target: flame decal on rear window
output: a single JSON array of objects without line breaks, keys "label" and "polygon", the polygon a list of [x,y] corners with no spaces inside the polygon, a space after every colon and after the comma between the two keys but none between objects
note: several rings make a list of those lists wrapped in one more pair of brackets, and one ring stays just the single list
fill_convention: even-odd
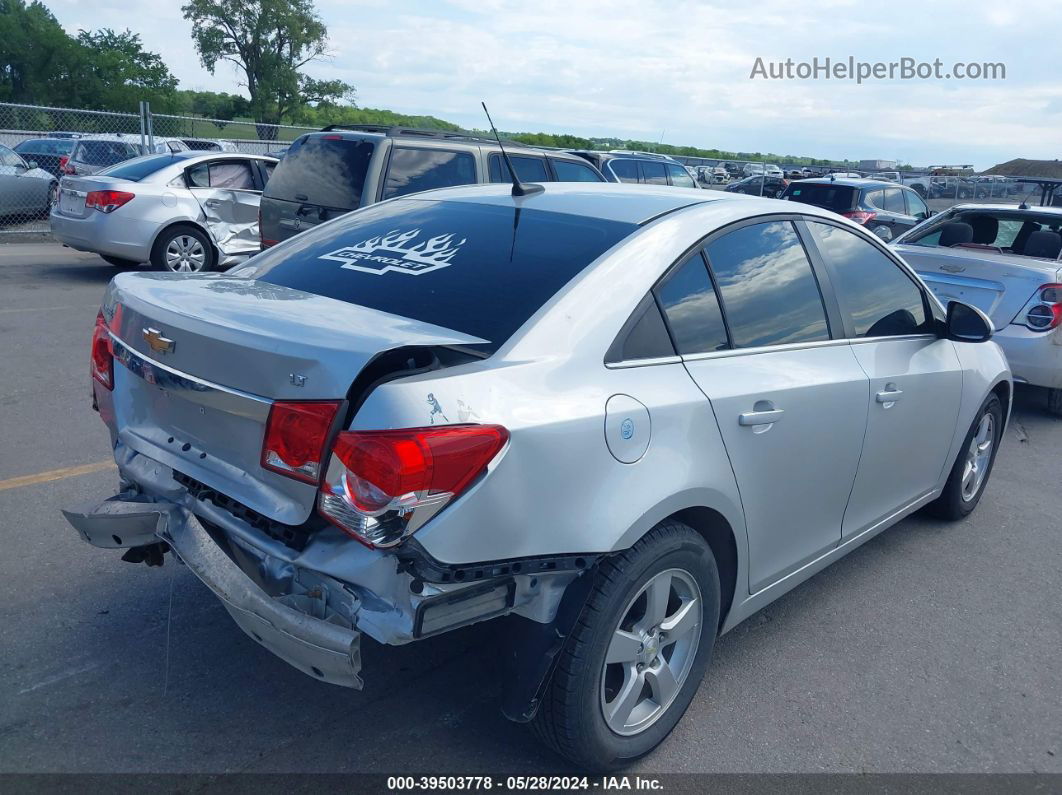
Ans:
[{"label": "flame decal on rear window", "polygon": [[[465,238],[456,240],[453,233],[437,235],[415,243],[422,230],[418,228],[406,231],[392,230],[385,235],[373,237],[353,245],[343,247],[323,255],[319,259],[340,262],[342,268],[381,275],[389,271],[418,275],[449,266],[453,257],[465,242]],[[398,256],[386,256],[384,252]]]}]

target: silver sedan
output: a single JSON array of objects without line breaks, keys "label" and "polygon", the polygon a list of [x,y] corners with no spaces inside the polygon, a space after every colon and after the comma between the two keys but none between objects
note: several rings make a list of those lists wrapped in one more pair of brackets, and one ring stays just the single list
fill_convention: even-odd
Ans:
[{"label": "silver sedan", "polygon": [[203,271],[232,264],[260,250],[258,212],[262,190],[278,160],[264,156],[190,152],[146,155],[122,162],[91,176],[64,176],[50,217],[52,232],[59,241],[78,250],[96,252],[113,265],[128,266],[148,262],[157,270],[181,272]]},{"label": "silver sedan", "polygon": [[37,167],[35,162],[26,160],[18,153],[6,146],[0,145],[0,215],[37,215],[47,212],[55,197],[57,181],[48,171]]},{"label": "silver sedan", "polygon": [[513,634],[493,653],[506,674],[503,711],[580,765],[611,767],[631,762],[663,741],[691,704],[719,636],[922,505],[951,520],[968,516],[982,497],[1009,412],[1012,378],[983,313],[960,302],[944,307],[906,265],[863,228],[817,207],[710,191],[610,183],[446,188],[397,198],[341,216],[290,239],[222,275],[119,273],[108,289],[91,344],[94,399],[113,446],[123,493],[66,513],[85,541],[157,566],[172,552],[218,595],[238,625],[259,644],[319,681],[361,689],[361,637],[396,646],[489,620],[504,620]]}]

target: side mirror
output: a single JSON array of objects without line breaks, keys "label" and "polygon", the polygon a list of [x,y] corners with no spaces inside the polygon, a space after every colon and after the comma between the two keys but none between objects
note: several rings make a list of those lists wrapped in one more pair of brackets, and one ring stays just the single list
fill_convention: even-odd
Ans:
[{"label": "side mirror", "polygon": [[30,170],[36,169],[38,166],[37,162],[33,160],[29,160],[28,162],[27,160],[27,169]]},{"label": "side mirror", "polygon": [[947,306],[946,329],[946,337],[950,340],[960,342],[985,342],[991,338],[994,330],[991,320],[980,310],[970,305],[956,301],[950,301]]}]

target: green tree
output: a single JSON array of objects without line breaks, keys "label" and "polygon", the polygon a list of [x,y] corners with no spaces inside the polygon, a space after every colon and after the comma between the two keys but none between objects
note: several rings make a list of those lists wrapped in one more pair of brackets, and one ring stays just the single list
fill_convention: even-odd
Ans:
[{"label": "green tree", "polygon": [[80,30],[75,42],[80,46],[79,57],[81,62],[76,81],[82,84],[91,106],[109,109],[134,110],[140,100],[150,101],[153,110],[164,112],[176,108],[176,91],[178,82],[158,54],[144,50],[139,35],[130,31],[116,32],[110,29],[102,29],[95,32]]},{"label": "green tree", "polygon": [[256,121],[274,124],[295,118],[299,110],[312,103],[353,101],[354,87],[341,81],[317,81],[300,72],[305,65],[327,55],[327,29],[315,10],[312,0],[190,0],[181,8],[185,18],[192,22],[194,42],[204,67],[213,74],[219,62],[230,62],[242,71],[250,102],[250,110]]},{"label": "green tree", "polygon": [[30,104],[65,104],[74,99],[68,79],[77,72],[75,68],[77,47],[48,9],[40,2],[27,3],[23,0],[0,0],[0,101]]}]

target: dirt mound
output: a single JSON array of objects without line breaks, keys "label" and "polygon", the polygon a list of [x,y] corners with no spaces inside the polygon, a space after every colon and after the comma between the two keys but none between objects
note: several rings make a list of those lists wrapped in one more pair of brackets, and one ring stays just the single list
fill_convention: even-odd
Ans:
[{"label": "dirt mound", "polygon": [[1030,176],[1062,179],[1062,160],[1034,160],[1018,158],[994,166],[986,170],[982,174],[993,174],[1007,176]]}]

